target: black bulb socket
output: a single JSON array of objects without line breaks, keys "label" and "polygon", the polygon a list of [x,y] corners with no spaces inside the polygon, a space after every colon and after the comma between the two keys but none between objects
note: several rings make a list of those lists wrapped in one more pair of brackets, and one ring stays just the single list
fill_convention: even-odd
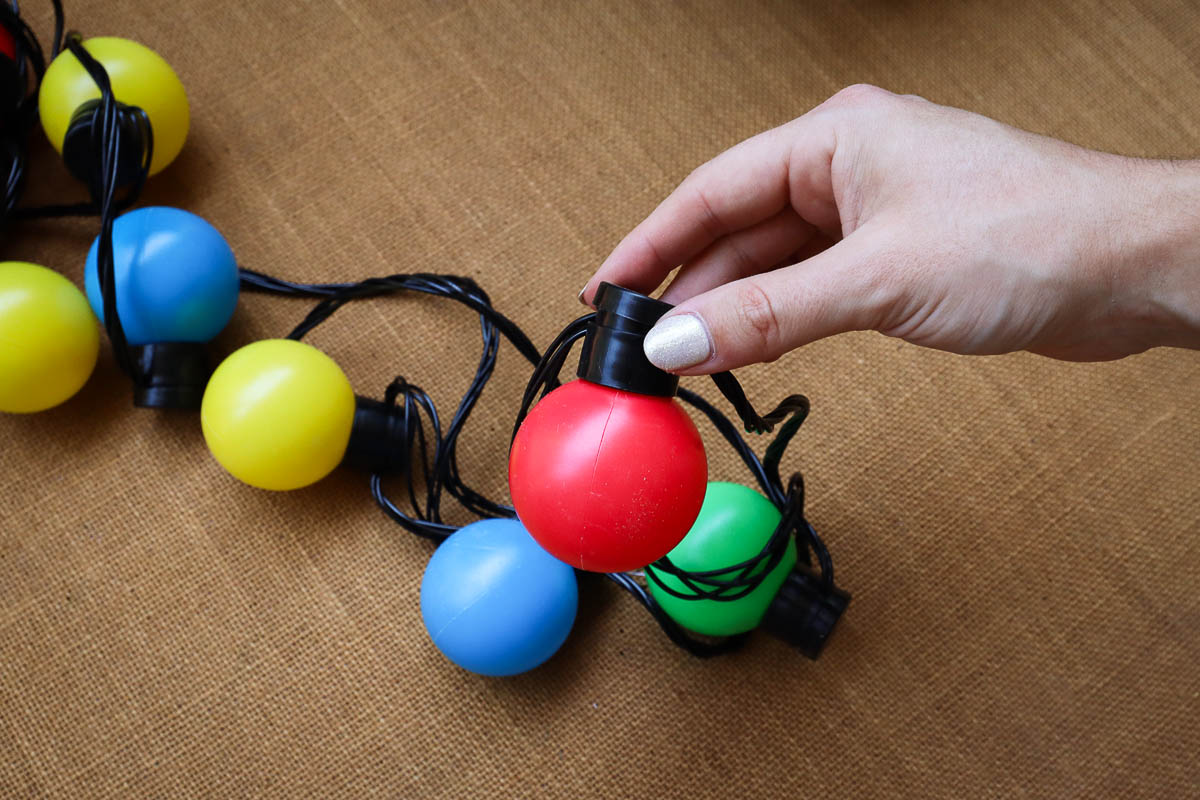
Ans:
[{"label": "black bulb socket", "polygon": [[[81,104],[73,113],[63,140],[62,155],[68,169],[73,176],[85,184],[95,193],[99,193],[102,184],[100,172],[101,161],[100,150],[102,143],[98,135],[100,99],[93,99]],[[135,112],[129,106],[118,102],[117,116],[120,139],[117,169],[117,189],[133,185],[139,177],[146,145]]]},{"label": "black bulb socket", "polygon": [[827,587],[821,577],[804,565],[797,565],[789,574],[769,607],[759,627],[796,648],[809,659],[817,660],[851,599],[850,594],[834,586]]},{"label": "black bulb socket", "polygon": [[603,281],[593,297],[597,315],[584,340],[577,375],[585,380],[615,389],[647,395],[673,397],[678,389],[679,377],[658,368],[647,359],[643,347],[646,335],[658,320],[673,307],[669,304]]},{"label": "black bulb socket", "polygon": [[150,408],[199,410],[211,371],[205,344],[194,342],[168,342],[129,347],[137,370],[134,391],[134,403],[136,407]]},{"label": "black bulb socket", "polygon": [[374,399],[356,395],[356,409],[349,442],[341,464],[373,474],[391,474],[404,472],[408,469],[409,444],[416,436],[417,415],[406,413],[404,407],[396,407]]}]

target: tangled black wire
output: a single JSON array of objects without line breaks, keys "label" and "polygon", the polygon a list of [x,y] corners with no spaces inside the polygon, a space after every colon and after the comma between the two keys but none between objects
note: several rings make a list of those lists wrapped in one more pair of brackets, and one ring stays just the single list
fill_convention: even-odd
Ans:
[{"label": "tangled black wire", "polygon": [[[550,345],[544,357],[535,362],[535,369],[527,385],[513,429],[513,439],[539,392],[544,395],[559,385],[558,378],[573,343],[585,337],[595,323],[597,316],[593,311],[570,322]],[[747,432],[758,433],[771,432],[775,426],[788,417],[801,412],[806,416],[808,408],[808,399],[800,395],[788,396],[766,415],[759,415],[752,406],[735,376],[727,371],[710,375],[713,381],[722,394],[731,404]]]},{"label": "tangled black wire", "polygon": [[[101,96],[92,127],[90,147],[92,173],[87,181],[92,204],[100,217],[100,231],[97,256],[97,278],[103,304],[104,324],[118,364],[125,373],[136,381],[140,379],[140,369],[132,355],[118,314],[113,243],[113,225],[119,211],[135,202],[145,184],[153,154],[153,134],[148,117],[142,109],[120,103],[114,96],[109,76],[102,64],[87,52],[78,33],[68,33],[65,45],[86,70],[101,92]],[[141,146],[141,157],[134,182],[121,203],[117,203],[116,193],[119,185],[123,139],[131,128],[137,132],[135,144]]]},{"label": "tangled black wire", "polygon": [[[298,341],[349,301],[410,291],[452,299],[478,313],[483,346],[476,372],[445,431],[433,401],[424,390],[398,376],[387,388],[384,401],[390,413],[400,415],[403,428],[412,432],[404,464],[406,491],[413,513],[406,513],[385,493],[385,474],[374,471],[369,478],[373,499],[389,517],[410,532],[439,543],[458,528],[442,520],[440,504],[445,491],[475,516],[516,518],[511,506],[488,499],[465,482],[459,470],[456,442],[495,367],[500,336],[506,337],[535,368],[522,398],[513,435],[540,391],[543,395],[560,385],[559,376],[573,343],[586,336],[595,314],[584,315],[567,326],[542,355],[519,326],[493,308],[489,296],[469,277],[427,274],[401,274],[350,283],[303,284],[287,281],[243,268],[240,277],[244,289],[286,296],[314,298],[320,301],[287,336]],[[767,497],[781,510],[782,520],[760,552],[750,559],[718,570],[695,572],[684,571],[665,557],[652,566],[679,579],[688,593],[664,586],[671,594],[698,599],[735,600],[753,590],[780,561],[794,533],[801,544],[800,556],[809,564],[815,554],[825,586],[833,587],[833,570],[828,551],[803,514],[803,479],[796,473],[784,488],[778,466],[785,450],[808,414],[809,401],[799,394],[789,397],[767,416],[756,415],[735,377],[727,373],[714,379],[748,430],[765,430],[782,423],[762,459],[750,448],[735,422],[699,395],[681,388],[678,397],[706,417],[741,458]],[[666,614],[634,573],[610,573],[603,576],[634,596],[650,613],[671,641],[695,656],[708,657],[730,652],[744,644],[747,633],[715,640],[696,638]],[[418,491],[418,465],[425,491]],[[653,570],[645,571],[649,580],[657,580]]]},{"label": "tangled black wire", "polygon": [[[99,215],[100,229],[97,257],[97,280],[101,295],[105,329],[119,367],[137,383],[143,379],[142,371],[131,351],[118,313],[113,244],[113,225],[118,214],[135,203],[145,185],[153,155],[153,133],[148,116],[143,109],[122,103],[115,98],[107,69],[83,47],[81,34],[71,32],[66,34],[63,44],[81,64],[99,89],[100,97],[94,109],[86,156],[88,171],[86,182],[90,198],[87,202],[11,209],[13,218],[25,219]],[[131,153],[135,154],[136,164],[124,195],[118,198],[122,175],[129,165],[122,163]],[[62,25],[62,6],[55,0],[56,25],[54,53],[58,51]]]},{"label": "tangled black wire", "polygon": [[[572,344],[587,335],[596,314],[587,314],[569,324],[542,355],[518,325],[496,310],[486,292],[471,278],[427,273],[399,274],[355,282],[310,284],[292,282],[243,268],[240,272],[241,285],[246,290],[319,300],[287,337],[298,341],[350,301],[411,291],[451,299],[474,311],[479,317],[482,347],[475,373],[445,428],[430,395],[399,376],[386,387],[383,405],[411,435],[400,460],[411,513],[407,513],[388,496],[383,471],[370,474],[371,496],[387,516],[412,533],[439,543],[459,528],[441,518],[442,495],[449,494],[467,511],[479,517],[517,517],[512,507],[488,498],[465,481],[456,456],[459,437],[495,368],[501,336],[535,367],[522,399],[513,435],[537,397],[555,389]],[[79,33],[64,34],[61,0],[53,0],[55,24],[51,61],[65,44],[99,88],[85,155],[88,202],[20,208],[16,206],[25,170],[25,144],[37,114],[37,90],[47,65],[43,49],[19,13],[16,1],[0,7],[0,24],[13,36],[16,58],[13,100],[0,111],[0,151],[9,161],[0,220],[99,215],[100,221],[97,270],[105,327],[119,367],[137,383],[144,377],[128,343],[117,309],[113,228],[117,215],[137,202],[147,178],[153,154],[153,132],[146,111],[120,102],[114,95],[107,70],[84,49]],[[767,415],[757,415],[736,378],[728,371],[711,376],[748,433],[766,433],[781,425],[761,460],[747,443],[733,421],[697,394],[681,388],[678,397],[706,417],[734,449],[783,518],[761,551],[750,559],[715,570],[689,573],[663,557],[645,574],[674,597],[733,601],[751,593],[781,560],[793,535],[802,546],[799,554],[809,565],[815,556],[827,591],[833,588],[833,565],[823,542],[803,515],[804,483],[798,472],[784,488],[778,469],[782,455],[809,412],[808,400],[799,394],[788,397]],[[749,634],[713,640],[695,638],[666,614],[634,573],[611,573],[604,576],[635,597],[652,615],[671,641],[694,655],[708,657],[738,649]],[[687,591],[667,586],[655,572],[673,575]]]},{"label": "tangled black wire", "polygon": [[[424,390],[400,377],[393,380],[385,393],[384,402],[391,414],[401,415],[403,428],[412,431],[411,449],[404,460],[406,489],[414,514],[407,514],[386,494],[384,473],[374,471],[370,478],[372,497],[387,515],[410,532],[438,542],[458,529],[441,518],[442,491],[452,496],[466,510],[480,517],[516,517],[511,507],[488,498],[463,480],[457,457],[457,441],[495,368],[501,335],[509,340],[523,356],[536,363],[540,353],[520,327],[495,309],[488,294],[473,280],[467,277],[423,273],[394,275],[352,283],[304,284],[285,281],[244,268],[240,272],[244,289],[286,296],[320,298],[318,303],[287,337],[298,341],[349,301],[411,291],[451,299],[475,311],[479,315],[482,349],[476,371],[445,430],[432,400]],[[429,444],[419,417],[423,416],[432,432],[433,456],[429,459]],[[417,464],[420,468],[425,485],[423,502],[417,489]]]},{"label": "tangled black wire", "polygon": [[[28,140],[37,119],[38,92],[48,62],[41,44],[27,22],[21,17],[18,3],[13,0],[10,4],[0,4],[0,27],[12,38],[14,55],[11,63],[0,64],[0,159],[4,160],[3,170],[5,181],[3,198],[0,202],[0,224],[7,220],[14,210],[22,189],[27,163],[26,152]],[[55,29],[50,51],[50,61],[58,54],[61,44],[64,16],[60,0],[52,0],[55,19]]]},{"label": "tangled black wire", "polygon": [[[798,556],[811,565],[814,554],[821,569],[822,587],[831,592],[833,585],[833,564],[823,542],[804,516],[804,482],[799,472],[793,475],[786,490],[780,478],[779,465],[785,450],[809,414],[810,403],[802,394],[789,396],[767,415],[757,415],[733,373],[723,372],[711,376],[718,389],[732,405],[747,432],[766,433],[781,425],[761,460],[745,440],[732,420],[696,393],[680,388],[676,396],[705,416],[742,459],[770,501],[781,511],[782,519],[760,551],[748,560],[713,570],[693,572],[678,567],[666,555],[645,571],[645,575],[670,594],[684,599],[737,600],[755,590],[782,559],[794,533],[800,546]],[[512,434],[513,439],[540,391],[542,396],[559,386],[559,376],[573,344],[588,335],[598,316],[591,312],[569,323],[551,344],[542,358],[538,361],[525,390]],[[633,573],[605,573],[606,577],[631,594],[650,612],[671,641],[696,656],[709,657],[733,651],[744,643],[746,634],[715,640],[695,638],[665,613]],[[683,584],[686,592],[667,586],[655,571],[674,576]]]}]

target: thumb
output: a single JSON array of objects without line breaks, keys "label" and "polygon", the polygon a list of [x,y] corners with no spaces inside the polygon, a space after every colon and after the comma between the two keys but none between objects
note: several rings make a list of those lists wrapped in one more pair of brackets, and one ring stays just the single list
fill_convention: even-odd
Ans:
[{"label": "thumb", "polygon": [[661,369],[681,375],[709,374],[759,362],[772,361],[794,348],[840,332],[875,328],[895,293],[895,277],[883,269],[878,247],[869,231],[864,228],[814,257],[794,265],[734,281],[688,299],[659,320],[646,337],[643,348],[648,359]]}]

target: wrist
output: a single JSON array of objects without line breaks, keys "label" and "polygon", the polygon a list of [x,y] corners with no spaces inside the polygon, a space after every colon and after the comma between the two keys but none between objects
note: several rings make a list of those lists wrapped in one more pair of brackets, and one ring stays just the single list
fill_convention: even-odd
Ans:
[{"label": "wrist", "polygon": [[1136,174],[1135,180],[1125,182],[1134,190],[1118,198],[1124,208],[1123,241],[1117,244],[1120,255],[1114,261],[1113,314],[1120,333],[1148,347],[1170,346],[1200,349],[1200,161],[1173,162],[1128,160]]}]

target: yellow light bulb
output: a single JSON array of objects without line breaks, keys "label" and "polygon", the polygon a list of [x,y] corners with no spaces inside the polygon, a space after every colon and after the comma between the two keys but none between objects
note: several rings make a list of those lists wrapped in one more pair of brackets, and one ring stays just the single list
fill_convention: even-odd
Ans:
[{"label": "yellow light bulb", "polygon": [[355,414],[355,396],[346,375],[331,358],[310,345],[290,340],[273,339],[256,342],[235,351],[215,370],[207,386],[201,406],[202,431],[213,457],[233,476],[250,485],[269,490],[290,490],[307,486],[323,478],[341,462],[348,443]]},{"label": "yellow light bulb", "polygon": [[[182,149],[189,127],[189,106],[184,88],[177,74],[157,53],[134,41],[116,37],[99,37],[83,41],[84,48],[104,66],[109,75],[114,97],[121,103],[142,108],[148,114],[153,134],[153,154],[149,172],[154,175],[171,163]],[[77,58],[68,50],[63,50],[45,71],[39,94],[39,112],[45,132],[52,145],[62,154],[64,140],[73,114],[84,102],[100,98],[100,90]]]},{"label": "yellow light bulb", "polygon": [[14,413],[37,412],[61,404],[79,391],[89,378],[97,361],[99,346],[98,326],[84,295],[74,284],[56,272],[35,264],[8,261],[0,263],[0,411]]}]

